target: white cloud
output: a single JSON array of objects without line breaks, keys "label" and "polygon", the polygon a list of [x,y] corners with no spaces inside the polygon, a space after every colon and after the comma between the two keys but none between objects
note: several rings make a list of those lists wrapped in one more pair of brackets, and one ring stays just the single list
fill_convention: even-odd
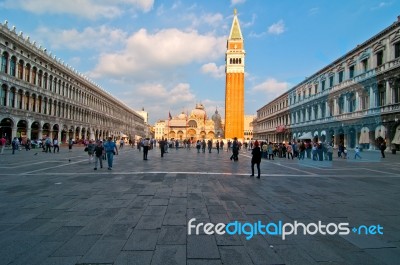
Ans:
[{"label": "white cloud", "polygon": [[202,62],[209,60],[217,59],[224,55],[226,41],[224,37],[218,37],[211,35],[202,35],[195,31],[182,31],[178,29],[165,29],[152,34],[148,33],[146,29],[141,29],[127,39],[125,49],[121,51],[101,55],[99,62],[92,74],[94,77],[106,74],[117,76],[134,75],[141,77],[146,76],[150,74],[165,73],[165,71],[172,70],[176,67],[186,65],[195,62]]},{"label": "white cloud", "polygon": [[277,80],[273,78],[268,78],[268,79],[264,81],[264,82],[253,87],[250,92],[252,94],[257,94],[261,93],[267,95],[267,101],[273,100],[274,99],[282,94],[288,90],[290,84],[287,82],[280,82]]},{"label": "white cloud", "polygon": [[318,13],[319,12],[319,8],[317,7],[313,8],[311,8],[308,13],[310,14],[308,15],[314,15]]},{"label": "white cloud", "polygon": [[371,8],[371,10],[375,10],[379,9],[384,8],[391,5],[393,3],[391,2],[380,2],[379,4]]},{"label": "white cloud", "polygon": [[212,27],[213,28],[217,28],[221,26],[224,20],[223,14],[219,13],[208,13],[200,15],[196,13],[188,13],[182,17],[182,20],[186,22],[187,21],[189,21],[191,25],[190,24],[189,28],[198,28],[196,27],[207,25]]},{"label": "white cloud", "polygon": [[221,78],[225,76],[225,65],[222,65],[218,67],[215,63],[206,63],[208,64],[204,64],[201,68],[201,71],[206,74],[210,74],[213,77],[217,78]]},{"label": "white cloud", "polygon": [[136,109],[140,108],[144,106],[146,111],[150,112],[150,116],[151,123],[159,119],[166,119],[168,114],[168,110],[170,110],[172,115],[174,116],[181,112],[183,109],[194,108],[196,95],[191,90],[190,85],[186,83],[178,83],[171,87],[167,87],[160,83],[145,83],[143,84],[138,84],[133,88],[122,93],[123,101],[128,105]]},{"label": "white cloud", "polygon": [[246,2],[246,0],[231,0],[231,6],[238,4],[242,4]]},{"label": "white cloud", "polygon": [[50,0],[5,0],[0,6],[5,8],[18,9],[22,9],[29,12],[37,14],[69,14],[90,19],[95,19],[100,17],[111,18],[116,17],[124,13],[124,10],[130,9],[144,11],[142,12],[147,12],[151,10],[154,4],[154,0],[115,0],[111,1],[101,0],[56,0],[58,1]]},{"label": "white cloud", "polygon": [[37,30],[37,34],[38,38],[44,39],[46,43],[50,43],[51,49],[56,49],[65,48],[73,50],[89,49],[100,49],[104,50],[105,48],[114,46],[121,43],[124,43],[127,37],[127,34],[121,30],[117,29],[113,29],[106,26],[101,26],[96,28],[90,27],[85,28],[80,33],[77,29],[61,30],[56,30],[48,28],[42,27]]},{"label": "white cloud", "polygon": [[276,23],[272,24],[268,29],[268,33],[276,35],[279,35],[283,33],[286,29],[285,30],[285,25],[283,21],[284,20],[281,20]]}]

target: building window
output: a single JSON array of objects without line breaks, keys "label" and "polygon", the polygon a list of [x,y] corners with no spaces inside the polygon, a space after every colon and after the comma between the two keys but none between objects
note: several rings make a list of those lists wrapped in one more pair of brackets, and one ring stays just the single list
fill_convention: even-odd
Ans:
[{"label": "building window", "polygon": [[330,88],[332,88],[334,83],[334,76],[332,75],[329,80]]},{"label": "building window", "polygon": [[4,52],[2,55],[1,64],[1,72],[6,73],[7,73],[8,63],[8,53]]},{"label": "building window", "polygon": [[31,66],[28,64],[27,63],[25,70],[25,80],[26,82],[30,82],[30,74]]},{"label": "building window", "polygon": [[350,97],[349,108],[349,112],[354,112],[356,108],[356,98],[354,94]]},{"label": "building window", "polygon": [[36,77],[37,73],[37,69],[38,68],[34,67],[32,69],[32,84],[36,85],[37,81],[37,75]]},{"label": "building window", "polygon": [[0,99],[0,103],[2,106],[6,106],[6,102],[7,104],[6,99],[7,89],[4,85],[1,90]]},{"label": "building window", "polygon": [[400,42],[399,42],[394,45],[395,53],[395,58],[396,58],[400,57]]},{"label": "building window", "polygon": [[349,67],[349,78],[353,78],[354,77],[355,67],[354,65],[353,65]]},{"label": "building window", "polygon": [[377,66],[379,66],[383,64],[383,50],[378,52],[377,51],[376,56],[377,62]]},{"label": "building window", "polygon": [[343,76],[344,72],[342,71],[340,71],[339,74],[339,83],[343,82]]},{"label": "building window", "polygon": [[10,106],[14,108],[15,108],[15,103],[14,105],[15,97],[15,92],[16,94],[15,90],[11,90],[9,96],[9,105],[7,106]]},{"label": "building window", "polygon": [[398,87],[393,88],[393,100],[394,102],[392,103],[400,103],[400,86],[396,86]]},{"label": "building window", "polygon": [[325,80],[324,80],[322,81],[321,82],[321,88],[323,92],[325,89]]},{"label": "building window", "polygon": [[17,107],[18,109],[22,109],[22,98],[23,96],[22,91],[19,91],[18,95],[17,96]]},{"label": "building window", "polygon": [[364,72],[368,71],[368,59],[365,59],[361,62],[363,71]]},{"label": "building window", "polygon": [[23,65],[24,63],[21,59],[18,64],[18,77],[19,79],[23,79]]},{"label": "building window", "polygon": [[379,89],[377,101],[379,107],[384,106],[386,103],[386,92],[384,87],[382,85]]},{"label": "building window", "polygon": [[314,87],[314,94],[317,94],[318,92],[318,84],[315,84]]},{"label": "building window", "polygon": [[11,59],[10,64],[10,75],[14,76],[15,78],[16,74],[16,57],[13,56]]},{"label": "building window", "polygon": [[312,94],[312,87],[310,86],[308,90],[308,96],[311,96]]}]

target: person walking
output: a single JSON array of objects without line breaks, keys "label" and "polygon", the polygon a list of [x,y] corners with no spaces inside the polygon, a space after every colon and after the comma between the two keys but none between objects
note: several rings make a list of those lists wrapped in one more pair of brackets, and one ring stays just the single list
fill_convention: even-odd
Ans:
[{"label": "person walking", "polygon": [[257,178],[260,178],[260,174],[261,174],[260,170],[261,154],[261,149],[260,149],[258,141],[256,140],[254,143],[254,148],[252,149],[252,153],[251,166],[252,174],[249,176],[252,177],[254,176],[254,167],[255,163],[257,165],[257,169],[258,173]]},{"label": "person walking", "polygon": [[328,144],[327,147],[327,152],[328,160],[331,161],[332,161],[333,153],[333,148],[331,144]]},{"label": "person walking", "polygon": [[0,140],[1,153],[0,154],[3,155],[4,153],[5,146],[6,144],[6,140],[4,136],[2,136],[2,138]]},{"label": "person walking", "polygon": [[380,149],[382,158],[385,158],[385,153],[384,152],[386,148],[386,145],[384,141],[380,144]]},{"label": "person walking", "polygon": [[223,139],[222,141],[221,139],[220,146],[221,151],[223,151],[224,143]]},{"label": "person walking", "polygon": [[68,142],[69,153],[70,152],[72,151],[73,141],[71,137]]},{"label": "person walking", "polygon": [[212,147],[212,141],[209,139],[207,143],[207,145],[209,153],[211,153]]},{"label": "person walking", "polygon": [[163,137],[159,142],[159,146],[161,151],[161,157],[163,157],[165,152],[165,147],[166,143]]},{"label": "person walking", "polygon": [[237,138],[238,137],[235,137],[233,142],[232,143],[232,157],[231,155],[230,160],[237,161],[238,161],[239,148],[239,144]]},{"label": "person walking", "polygon": [[108,166],[108,170],[112,170],[113,162],[113,158],[114,154],[118,155],[118,150],[116,145],[114,141],[112,141],[112,137],[109,137],[107,141],[104,144],[104,148],[107,156]]},{"label": "person walking", "polygon": [[57,137],[53,139],[53,152],[54,154],[57,148],[57,153],[59,153],[59,143]]},{"label": "person walking", "polygon": [[91,163],[94,157],[94,153],[96,145],[94,144],[92,140],[90,140],[88,145],[87,146],[88,153],[89,157],[89,163]]},{"label": "person walking", "polygon": [[14,137],[14,138],[11,144],[12,146],[12,152],[13,156],[15,154],[15,150],[18,150],[19,146],[19,141],[17,137]]},{"label": "person walking", "polygon": [[293,161],[293,151],[292,147],[291,142],[289,142],[286,148],[287,156],[288,159],[290,159],[290,156]]},{"label": "person walking", "polygon": [[197,140],[196,144],[196,148],[198,152],[196,153],[200,153],[201,144],[200,140]]},{"label": "person walking", "polygon": [[356,146],[355,150],[355,154],[354,158],[355,160],[358,156],[361,160],[362,159],[360,155],[360,150],[358,146]]},{"label": "person walking", "polygon": [[143,141],[143,160],[149,160],[147,159],[149,147],[150,142],[149,144],[149,138],[145,138]]},{"label": "person walking", "polygon": [[216,145],[217,153],[219,154],[220,145],[219,140],[217,140]]},{"label": "person walking", "polygon": [[44,143],[45,145],[45,152],[47,153],[51,153],[51,146],[52,142],[49,136],[48,135]]},{"label": "person walking", "polygon": [[97,170],[98,161],[100,165],[100,168],[103,168],[102,157],[105,152],[104,149],[102,142],[102,141],[99,140],[97,143],[97,144],[94,149],[95,159],[95,165],[94,170]]}]

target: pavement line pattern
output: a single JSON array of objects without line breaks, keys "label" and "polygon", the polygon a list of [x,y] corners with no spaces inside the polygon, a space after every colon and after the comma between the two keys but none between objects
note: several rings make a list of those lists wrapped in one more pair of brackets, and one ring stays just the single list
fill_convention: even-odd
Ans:
[{"label": "pavement line pattern", "polygon": [[45,170],[57,168],[67,166],[74,164],[80,163],[88,160],[86,160],[86,159],[84,160],[77,161],[75,162],[71,162],[64,164],[58,165],[56,166],[43,168],[27,172],[20,173],[19,175],[24,175],[37,172],[41,171],[45,171]]}]

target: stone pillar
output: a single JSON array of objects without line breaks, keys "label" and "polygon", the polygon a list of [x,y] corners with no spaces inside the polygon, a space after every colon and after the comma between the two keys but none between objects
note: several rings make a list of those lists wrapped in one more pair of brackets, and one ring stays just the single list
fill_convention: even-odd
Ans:
[{"label": "stone pillar", "polygon": [[375,106],[375,92],[373,86],[371,86],[369,87],[370,105],[369,107],[370,109],[375,108],[376,104]]},{"label": "stone pillar", "polygon": [[12,129],[11,141],[14,137],[17,137],[17,129],[16,125],[17,127],[16,123]]},{"label": "stone pillar", "polygon": [[322,102],[321,105],[319,102],[317,106],[318,114],[317,112],[317,117],[314,118],[319,119],[323,118],[322,117],[322,110],[321,106]]},{"label": "stone pillar", "polygon": [[360,95],[358,91],[356,91],[355,96],[356,103],[354,104],[356,104],[355,109],[355,111],[360,111],[361,109],[360,99]]},{"label": "stone pillar", "polygon": [[338,101],[338,97],[334,97],[334,107],[333,105],[334,109],[333,112],[334,116],[338,115],[339,111]]},{"label": "stone pillar", "polygon": [[27,133],[26,137],[30,139],[31,139],[31,131],[32,131],[30,126],[28,126],[27,129]]},{"label": "stone pillar", "polygon": [[6,91],[5,100],[5,106],[9,106],[9,102],[10,92],[10,88],[7,87]]},{"label": "stone pillar", "polygon": [[315,110],[313,105],[311,108],[311,120],[315,120],[316,116],[315,118]]},{"label": "stone pillar", "polygon": [[304,121],[308,121],[309,119],[307,118],[309,118],[308,114],[309,116],[308,112],[309,114],[308,108],[305,109],[305,114]]},{"label": "stone pillar", "polygon": [[344,108],[343,113],[348,113],[349,111],[349,101],[348,97],[349,99],[349,94],[345,94],[343,98],[344,98]]},{"label": "stone pillar", "polygon": [[325,117],[330,117],[330,106],[327,100],[325,103]]},{"label": "stone pillar", "polygon": [[43,132],[41,128],[39,128],[38,135],[38,139],[42,139],[43,137]]},{"label": "stone pillar", "polygon": [[390,81],[388,80],[386,80],[386,101],[385,99],[386,104],[384,105],[388,105],[392,104],[392,90],[390,85]]}]

